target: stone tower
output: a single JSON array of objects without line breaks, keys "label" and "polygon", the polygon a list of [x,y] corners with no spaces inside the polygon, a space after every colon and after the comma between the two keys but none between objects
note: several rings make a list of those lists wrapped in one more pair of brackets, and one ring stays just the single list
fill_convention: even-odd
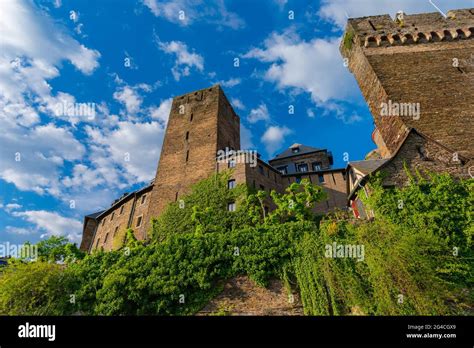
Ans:
[{"label": "stone tower", "polygon": [[[372,136],[382,157],[392,157],[409,130],[413,128],[466,158],[472,159],[474,152],[474,111],[471,104],[474,99],[474,9],[449,11],[446,19],[439,12],[413,15],[398,13],[395,20],[387,15],[349,19],[344,38],[341,44],[341,53],[348,61],[349,69],[354,75],[367,102],[374,119],[376,128]],[[384,114],[382,108],[388,106],[396,106],[391,115]],[[419,115],[414,112],[419,105]],[[415,108],[410,114],[410,107]]]},{"label": "stone tower", "polygon": [[191,186],[199,181],[208,177],[216,171],[216,152],[227,147],[240,150],[240,119],[235,113],[219,85],[209,88],[200,90],[174,98],[172,104],[169,118],[153,188],[148,205],[145,230],[149,230],[150,219],[159,216],[168,203],[176,201],[183,195],[188,192]]}]

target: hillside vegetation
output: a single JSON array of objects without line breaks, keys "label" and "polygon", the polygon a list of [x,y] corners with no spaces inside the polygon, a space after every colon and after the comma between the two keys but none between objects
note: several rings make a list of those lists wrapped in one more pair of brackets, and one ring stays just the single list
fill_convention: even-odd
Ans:
[{"label": "hillside vegetation", "polygon": [[[299,291],[306,315],[414,315],[473,314],[473,226],[474,180],[456,181],[445,175],[433,175],[430,180],[414,177],[407,188],[386,190],[380,186],[381,178],[376,176],[371,182],[371,196],[364,201],[375,213],[374,221],[354,220],[343,211],[326,216],[315,216],[310,210],[316,202],[326,198],[323,189],[306,181],[290,186],[285,194],[271,193],[271,198],[278,208],[266,216],[263,208],[266,192],[255,192],[241,185],[231,190],[227,189],[228,174],[218,174],[197,184],[191,193],[180,202],[172,203],[160,218],[153,222],[152,239],[146,243],[135,240],[132,231],[126,231],[121,249],[110,252],[98,251],[85,256],[63,239],[42,242],[39,261],[14,260],[0,270],[0,315],[56,315],[69,314],[104,315],[193,315],[220,292],[225,281],[239,275],[246,275],[262,287],[272,278],[280,278],[289,290]],[[339,254],[338,246],[350,246],[353,255]],[[226,208],[229,201],[237,201],[237,212],[228,212]]]}]

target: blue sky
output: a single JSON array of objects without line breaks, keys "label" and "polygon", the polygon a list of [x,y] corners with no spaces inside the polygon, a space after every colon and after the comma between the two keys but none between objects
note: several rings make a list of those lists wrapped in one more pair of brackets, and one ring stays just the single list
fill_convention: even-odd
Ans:
[{"label": "blue sky", "polygon": [[[344,152],[353,160],[360,160],[375,147],[371,139],[373,128],[372,118],[353,77],[344,66],[338,48],[347,16],[354,17],[387,13],[393,16],[399,9],[409,13],[432,12],[436,11],[427,0],[334,0],[330,1],[240,0],[169,0],[0,0],[0,152],[0,242],[21,243],[27,240],[35,242],[50,235],[64,235],[74,242],[80,242],[83,216],[109,206],[114,198],[148,183],[154,177],[172,97],[220,83],[241,119],[242,147],[257,149],[266,160],[296,142],[333,151],[336,167],[345,167]],[[73,103],[94,103],[94,115],[89,117],[58,112],[58,105],[76,105]],[[436,4],[443,11],[474,6],[473,0],[437,0]],[[294,114],[289,113],[290,104],[294,107]]]}]

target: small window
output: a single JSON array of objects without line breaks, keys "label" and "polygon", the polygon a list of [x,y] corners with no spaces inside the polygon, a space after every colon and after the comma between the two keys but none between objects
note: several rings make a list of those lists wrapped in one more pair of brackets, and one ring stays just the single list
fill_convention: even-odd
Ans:
[{"label": "small window", "polygon": [[137,219],[136,227],[140,227],[142,223],[142,220],[143,216],[139,216]]},{"label": "small window", "polygon": [[113,212],[111,216],[111,222],[114,218],[115,212]]},{"label": "small window", "polygon": [[265,191],[265,186],[263,185],[259,185],[261,191]]},{"label": "small window", "polygon": [[191,113],[190,118],[190,122],[194,121],[193,120],[193,113]]},{"label": "small window", "polygon": [[264,171],[263,166],[259,165],[259,170],[260,174],[264,175]]},{"label": "small window", "polygon": [[100,242],[100,238],[98,238],[96,244],[96,248],[98,248]]},{"label": "small window", "polygon": [[229,203],[228,204],[228,211],[232,212],[236,211],[236,204],[235,202],[231,202]]},{"label": "small window", "polygon": [[146,195],[143,195],[141,199],[141,204],[144,204],[146,200]]},{"label": "small window", "polygon": [[105,245],[107,242],[108,237],[109,233],[107,232],[105,236],[105,238],[103,244]]},{"label": "small window", "polygon": [[236,183],[234,179],[230,179],[232,180],[228,180],[228,189],[232,189],[235,188]]},{"label": "small window", "polygon": [[230,159],[232,160],[229,160],[228,164],[228,168],[234,168],[236,165],[236,163],[234,159]]},{"label": "small window", "polygon": [[176,192],[175,197],[175,203],[178,199],[178,192]]},{"label": "small window", "polygon": [[189,131],[187,131],[185,136],[185,140],[188,141],[189,139]]},{"label": "small window", "polygon": [[114,231],[113,236],[115,237],[118,231],[119,227],[120,226],[116,226],[116,227]]},{"label": "small window", "polygon": [[300,183],[301,181],[301,177],[296,177],[295,179],[296,183]]},{"label": "small window", "polygon": [[124,205],[122,205],[120,209],[119,215],[122,215],[124,210]]},{"label": "small window", "polygon": [[296,171],[299,172],[307,172],[308,170],[308,165],[305,163],[298,163],[300,164],[296,164]]},{"label": "small window", "polygon": [[102,221],[102,226],[104,226],[106,219],[105,217]]},{"label": "small window", "polygon": [[282,167],[278,167],[277,170],[281,172],[283,175],[287,174],[287,171],[288,167],[286,166],[280,166]]},{"label": "small window", "polygon": [[188,149],[186,153],[186,157],[185,161],[188,162],[189,158],[189,151]]},{"label": "small window", "polygon": [[320,171],[322,167],[322,163],[320,162],[314,162],[313,164],[312,162],[313,171]]},{"label": "small window", "polygon": [[325,182],[324,175],[322,174],[320,174],[319,173],[318,178],[319,183],[323,183]]}]

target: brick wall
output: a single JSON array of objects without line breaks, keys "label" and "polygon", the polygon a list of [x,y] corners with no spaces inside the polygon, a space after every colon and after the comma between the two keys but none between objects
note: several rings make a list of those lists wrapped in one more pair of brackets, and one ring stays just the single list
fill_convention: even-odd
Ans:
[{"label": "brick wall", "polygon": [[[373,116],[377,127],[383,141],[377,143],[381,154],[385,157],[389,156],[397,149],[410,127],[414,127],[423,133],[467,157],[473,158],[474,150],[470,140],[474,138],[474,117],[472,103],[474,96],[474,80],[470,68],[470,59],[474,51],[474,9],[451,11],[450,18],[445,19],[438,13],[405,16],[403,25],[395,23],[388,15],[350,19],[346,31],[346,42],[341,45],[341,53],[349,59],[349,68],[356,78]],[[419,103],[421,112],[419,120],[412,117],[381,116],[381,103],[390,101],[400,103]],[[454,59],[458,60],[466,68],[459,68],[453,65]],[[351,44],[347,41],[352,36]]]},{"label": "brick wall", "polygon": [[[95,233],[92,234],[91,245],[91,250],[102,248],[105,250],[111,250],[117,248],[121,243],[126,231],[129,227],[133,229],[135,237],[139,240],[146,239],[147,235],[145,227],[145,217],[147,213],[152,186],[148,186],[126,197],[122,200],[116,203],[97,218]],[[137,226],[138,221],[141,216],[140,226]]]},{"label": "brick wall", "polygon": [[211,88],[201,90],[174,98],[169,118],[154,185],[146,218],[145,228],[149,230],[151,217],[158,217],[168,203],[175,201],[181,196],[189,192],[190,187],[197,182],[206,178],[216,171],[216,152],[220,149],[230,146],[236,149],[240,148],[239,121],[221,89],[218,85]]},{"label": "brick wall", "polygon": [[276,168],[283,166],[288,166],[288,169],[292,168],[293,172],[295,169],[295,163],[306,163],[308,166],[308,170],[312,172],[312,163],[317,162],[321,162],[321,168],[324,169],[330,168],[331,164],[330,165],[329,157],[327,151],[324,150],[316,152],[301,155],[297,155],[280,159],[276,159],[269,161],[272,166]]},{"label": "brick wall", "polygon": [[467,170],[469,166],[468,162],[464,164],[460,161],[455,161],[456,157],[452,151],[450,151],[443,146],[420,135],[415,132],[411,132],[394,158],[384,166],[382,170],[388,174],[384,181],[384,185],[391,185],[402,186],[408,184],[409,178],[404,168],[404,162],[413,174],[419,171],[422,175],[426,172],[447,173],[453,176],[466,179],[470,177]]}]

